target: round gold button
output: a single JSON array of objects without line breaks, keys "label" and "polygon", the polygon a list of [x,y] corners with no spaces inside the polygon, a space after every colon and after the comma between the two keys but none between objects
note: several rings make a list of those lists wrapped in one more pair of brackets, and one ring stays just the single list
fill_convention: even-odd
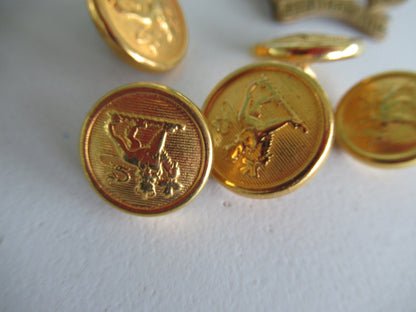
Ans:
[{"label": "round gold button", "polygon": [[113,90],[98,101],[87,116],[82,130],[80,144],[81,160],[87,177],[95,189],[109,202],[128,212],[145,215],[166,213],[183,206],[195,197],[203,187],[209,177],[212,161],[212,146],[210,134],[202,114],[198,108],[187,98],[173,89],[153,83],[135,83]]},{"label": "round gold button", "polygon": [[217,85],[208,97],[204,105],[204,112],[212,134],[214,155],[213,174],[216,179],[229,189],[243,195],[255,197],[272,197],[285,194],[299,187],[309,180],[321,166],[330,150],[333,134],[333,115],[327,96],[316,81],[300,69],[284,63],[270,62],[250,65],[233,72]]},{"label": "round gold button", "polygon": [[180,6],[176,0],[87,0],[89,10],[92,18],[99,32],[110,47],[125,61],[138,69],[155,72],[160,72],[168,70],[175,66],[183,58],[187,47],[187,27]]},{"label": "round gold button", "polygon": [[336,129],[337,139],[342,146],[354,156],[370,164],[387,167],[405,166],[416,162],[416,73],[410,72],[388,72],[370,77],[360,82],[348,91],[339,103],[336,114]]}]

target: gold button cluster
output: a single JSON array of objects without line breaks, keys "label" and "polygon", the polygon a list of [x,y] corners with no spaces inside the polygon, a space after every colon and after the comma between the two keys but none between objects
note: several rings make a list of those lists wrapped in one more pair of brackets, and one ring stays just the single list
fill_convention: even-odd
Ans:
[{"label": "gold button cluster", "polygon": [[[333,61],[357,56],[363,52],[362,40],[318,34],[297,34],[260,43],[253,50],[255,55],[268,61],[245,66],[233,72],[220,81],[207,97],[202,112],[193,102],[177,91],[159,84],[140,82],[119,87],[98,100],[87,116],[81,133],[80,148],[82,164],[87,178],[99,194],[115,206],[127,212],[145,216],[164,214],[182,207],[198,195],[211,174],[225,187],[241,195],[257,198],[268,198],[286,194],[306,184],[322,166],[330,151],[334,136],[334,127],[339,143],[356,157],[369,163],[389,167],[406,165],[416,162],[416,73],[392,72],[369,77],[356,85],[342,99],[336,112],[335,123],[331,104],[309,67],[312,62]],[[88,0],[88,6],[95,25],[110,47],[127,62],[143,70],[160,72],[171,69],[184,55],[187,44],[186,26],[180,7],[175,0],[142,2],[115,0]],[[280,6],[289,4],[282,0],[275,3]]]}]

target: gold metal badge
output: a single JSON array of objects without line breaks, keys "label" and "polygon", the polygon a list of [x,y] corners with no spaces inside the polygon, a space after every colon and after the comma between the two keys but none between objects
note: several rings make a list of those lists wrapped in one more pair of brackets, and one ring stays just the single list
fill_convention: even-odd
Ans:
[{"label": "gold metal badge", "polygon": [[87,0],[89,11],[96,27],[109,46],[125,61],[138,69],[155,72],[167,71],[175,66],[185,54],[187,46],[187,27],[180,6],[176,0]]},{"label": "gold metal badge", "polygon": [[276,19],[283,22],[289,22],[308,17],[319,16],[326,16],[338,19],[347,23],[367,34],[375,38],[381,39],[385,36],[388,22],[388,16],[383,12],[387,6],[404,2],[406,0],[367,0],[367,4],[361,4],[362,1],[350,0],[272,0],[275,6]]},{"label": "gold metal badge", "polygon": [[410,72],[389,72],[370,77],[360,82],[347,92],[338,105],[336,116],[336,132],[338,142],[355,157],[370,164],[387,167],[405,166],[416,162],[416,73]]},{"label": "gold metal badge", "polygon": [[329,151],[333,135],[333,117],[331,107],[324,92],[316,81],[300,69],[284,63],[271,62],[250,65],[235,71],[220,82],[209,95],[204,105],[204,112],[212,134],[214,155],[213,174],[216,179],[231,190],[246,196],[259,197],[273,197],[285,194],[301,186],[313,176],[321,166]]},{"label": "gold metal badge", "polygon": [[167,87],[152,83],[135,83],[113,90],[98,101],[87,116],[82,130],[80,143],[81,159],[87,177],[95,189],[109,202],[128,212],[145,215],[166,213],[183,206],[195,197],[204,185],[210,173],[212,158],[212,146],[210,134],[202,114],[192,102],[181,94]]}]

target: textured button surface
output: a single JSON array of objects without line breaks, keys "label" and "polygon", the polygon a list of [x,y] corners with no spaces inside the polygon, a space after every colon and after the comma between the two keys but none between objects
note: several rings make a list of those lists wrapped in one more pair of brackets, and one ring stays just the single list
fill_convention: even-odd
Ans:
[{"label": "textured button surface", "polygon": [[132,213],[145,214],[160,214],[180,207],[195,197],[204,185],[210,173],[212,155],[211,140],[207,126],[199,109],[188,99],[179,93],[167,87],[149,83],[136,83],[113,90],[98,101],[87,117],[81,135],[81,157],[86,175],[96,190],[106,199],[116,206]]},{"label": "textured button surface", "polygon": [[247,196],[278,196],[291,191],[304,184],[319,168],[329,151],[333,134],[333,120],[332,111],[326,96],[316,81],[300,69],[290,65],[272,62],[249,65],[234,72],[221,81],[210,94],[205,102],[204,113],[207,118],[213,139],[214,157],[213,174],[224,185],[234,191]]},{"label": "textured button surface", "polygon": [[182,58],[186,52],[187,44],[187,29],[184,17],[180,7],[176,0],[155,0],[151,1],[145,0],[140,1],[128,0],[87,0],[90,13],[95,25],[102,36],[109,46],[123,59],[131,65],[143,70],[159,72],[168,70],[175,66]]}]

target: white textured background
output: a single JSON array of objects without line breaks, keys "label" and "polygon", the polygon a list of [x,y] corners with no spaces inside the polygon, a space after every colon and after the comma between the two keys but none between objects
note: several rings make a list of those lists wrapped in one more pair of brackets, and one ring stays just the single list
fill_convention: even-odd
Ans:
[{"label": "white textured background", "polygon": [[[256,42],[291,33],[311,31],[352,36],[360,35],[356,30],[335,21],[315,19],[284,25],[273,21],[270,5],[266,0],[181,1],[189,28],[190,42],[187,56],[174,71],[159,75],[141,73],[119,60],[104,43],[93,25],[84,1],[44,0],[1,0],[0,6],[0,311],[368,311],[416,311],[416,167],[397,170],[380,170],[361,164],[335,146],[320,173],[304,187],[285,197],[268,200],[255,200],[243,198],[230,192],[211,179],[198,197],[188,206],[170,215],[154,218],[135,217],[112,208],[92,190],[82,172],[78,155],[78,142],[81,125],[88,111],[98,98],[115,87],[135,81],[151,81],[166,84],[184,93],[200,107],[213,86],[231,71],[252,62],[247,48]],[[379,43],[366,36],[366,53],[359,58],[330,64],[315,64],[314,69],[334,105],[351,86],[366,76],[393,69],[416,70],[416,1],[411,0],[390,10],[391,21],[387,38]]]}]

